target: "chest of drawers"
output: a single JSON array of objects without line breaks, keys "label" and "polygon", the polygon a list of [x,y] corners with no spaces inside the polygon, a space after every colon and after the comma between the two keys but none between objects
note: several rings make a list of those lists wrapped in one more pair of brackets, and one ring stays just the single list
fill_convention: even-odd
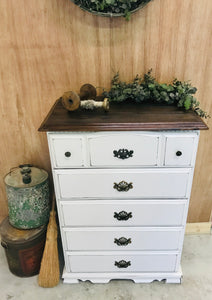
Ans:
[{"label": "chest of drawers", "polygon": [[[170,124],[159,130],[145,130],[143,123],[136,120],[129,122],[128,126],[122,124],[111,127],[110,121],[112,117],[105,115],[109,122],[93,131],[91,125],[82,126],[84,111],[78,120],[80,129],[76,129],[74,121],[74,114],[68,115],[57,102],[58,111],[64,115],[63,124],[69,121],[69,128],[49,125],[54,118],[55,107],[39,129],[47,131],[49,149],[56,196],[58,213],[65,261],[65,269],[63,274],[64,282],[75,283],[81,280],[90,280],[95,283],[100,282],[107,282],[113,279],[130,279],[136,282],[150,282],[154,280],[164,280],[175,283],[181,282],[182,273],[180,263],[191,188],[200,129],[205,126],[198,118],[194,126],[185,122],[188,129],[182,131],[179,124],[174,124],[175,130]],[[95,117],[91,113],[89,118]],[[166,124],[165,120],[159,124]],[[98,124],[103,124],[101,119]]]}]

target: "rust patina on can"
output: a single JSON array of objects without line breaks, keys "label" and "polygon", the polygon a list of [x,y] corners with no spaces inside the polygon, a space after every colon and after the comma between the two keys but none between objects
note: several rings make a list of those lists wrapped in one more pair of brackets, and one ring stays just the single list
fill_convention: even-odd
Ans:
[{"label": "rust patina on can", "polygon": [[46,171],[42,169],[36,168],[29,164],[25,164],[15,168],[8,173],[4,178],[6,189],[8,203],[9,219],[10,224],[15,227],[19,229],[30,229],[39,227],[47,223],[49,218],[49,192],[48,175]]},{"label": "rust patina on can", "polygon": [[40,265],[44,248],[46,235],[46,224],[36,229],[24,230],[17,229],[10,225],[9,221],[7,216],[3,221],[0,226],[1,241],[1,245],[4,247],[10,271],[15,275],[21,277],[28,277],[33,276],[39,273]]}]

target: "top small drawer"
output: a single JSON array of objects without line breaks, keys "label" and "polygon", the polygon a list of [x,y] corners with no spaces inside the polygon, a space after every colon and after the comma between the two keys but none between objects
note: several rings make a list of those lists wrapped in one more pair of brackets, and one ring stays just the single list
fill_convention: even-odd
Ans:
[{"label": "top small drawer", "polygon": [[165,146],[164,165],[167,166],[193,166],[195,160],[197,148],[198,140],[198,134],[196,133],[184,134],[178,134],[173,133],[171,134],[166,134],[165,137]]},{"label": "top small drawer", "polygon": [[82,135],[78,135],[72,134],[72,135],[63,133],[65,134],[55,134],[49,135],[49,147],[51,155],[52,161],[53,166],[56,168],[62,168],[79,167],[83,167],[85,163],[85,140],[83,136]]},{"label": "top small drawer", "polygon": [[158,165],[159,139],[160,135],[155,133],[140,133],[130,132],[122,133],[118,132],[120,133],[98,134],[90,135],[88,138],[88,144],[90,152],[90,165],[93,166],[109,167],[112,166],[154,166]]}]

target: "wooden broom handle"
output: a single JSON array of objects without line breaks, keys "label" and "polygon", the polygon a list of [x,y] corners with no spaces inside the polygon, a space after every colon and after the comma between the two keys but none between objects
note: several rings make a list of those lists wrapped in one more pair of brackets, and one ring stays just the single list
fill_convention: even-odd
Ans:
[{"label": "wooden broom handle", "polygon": [[52,202],[52,210],[51,208],[52,212],[55,211],[55,203],[56,201],[55,194],[53,191]]}]

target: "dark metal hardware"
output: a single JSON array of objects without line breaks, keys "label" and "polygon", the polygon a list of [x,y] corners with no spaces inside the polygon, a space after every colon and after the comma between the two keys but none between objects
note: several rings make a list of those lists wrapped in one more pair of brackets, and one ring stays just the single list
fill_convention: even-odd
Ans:
[{"label": "dark metal hardware", "polygon": [[22,164],[18,166],[20,167],[19,168],[29,167],[30,168],[34,166],[31,164]]},{"label": "dark metal hardware", "polygon": [[25,173],[24,175],[23,173],[22,179],[24,184],[28,184],[31,183],[31,175],[29,173]]},{"label": "dark metal hardware", "polygon": [[116,212],[114,212],[114,218],[115,218],[120,221],[125,221],[129,219],[130,218],[132,218],[132,212],[127,213],[126,211],[122,211],[118,213]]},{"label": "dark metal hardware", "polygon": [[133,186],[132,182],[130,183],[124,182],[126,181],[122,181],[119,183],[114,183],[114,184],[113,188],[119,191],[119,192],[126,191],[124,192],[128,191],[128,190],[133,188]]},{"label": "dark metal hardware", "polygon": [[116,157],[120,159],[126,159],[132,157],[134,152],[133,150],[121,149],[117,150],[119,151],[115,150],[113,151],[114,157]]},{"label": "dark metal hardware", "polygon": [[128,239],[124,237],[122,237],[118,239],[116,238],[114,239],[114,243],[118,245],[119,246],[126,246],[131,243],[131,238],[128,238]]},{"label": "dark metal hardware", "polygon": [[65,151],[65,156],[68,157],[72,156],[71,155],[71,152],[67,151],[66,153]]},{"label": "dark metal hardware", "polygon": [[118,267],[119,268],[126,268],[130,266],[131,264],[131,262],[130,261],[120,260],[122,261],[117,262],[119,261],[115,261],[114,265]]},{"label": "dark metal hardware", "polygon": [[31,181],[32,180],[31,177],[30,172],[31,174],[31,169],[32,165],[30,164],[24,164],[19,166],[21,169],[21,171],[20,171],[22,175],[22,180],[24,184],[29,184]]},{"label": "dark metal hardware", "polygon": [[176,156],[181,156],[182,154],[182,152],[181,151],[177,151],[176,154]]},{"label": "dark metal hardware", "polygon": [[20,173],[21,171],[21,174],[31,173],[31,168],[29,167],[33,165],[22,165],[24,166],[20,167],[21,169]]},{"label": "dark metal hardware", "polygon": [[1,246],[6,249],[8,249],[8,245],[3,241],[1,241]]}]

